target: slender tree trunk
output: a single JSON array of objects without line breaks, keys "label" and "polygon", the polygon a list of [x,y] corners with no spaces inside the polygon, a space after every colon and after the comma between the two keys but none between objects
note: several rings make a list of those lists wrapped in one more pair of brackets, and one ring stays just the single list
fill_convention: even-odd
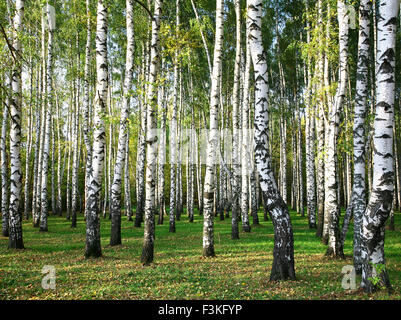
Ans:
[{"label": "slender tree trunk", "polygon": [[47,88],[46,81],[46,57],[45,38],[46,34],[45,19],[43,14],[41,20],[41,59],[42,63],[41,70],[41,76],[40,101],[41,106],[40,129],[40,136],[38,162],[38,167],[37,178],[35,188],[35,196],[36,194],[35,206],[33,209],[33,226],[38,228],[40,223],[41,205],[41,190],[42,174],[43,152],[45,133],[45,124],[46,112],[47,108],[46,103],[46,92]]},{"label": "slender tree trunk", "polygon": [[[137,176],[138,176],[137,185],[138,190],[137,199],[137,203],[135,220],[134,225],[136,227],[140,227],[143,220],[144,204],[145,191],[144,186],[145,163],[146,141],[146,104],[145,99],[141,103],[141,108],[140,112],[141,116],[141,132],[138,141],[138,152],[139,156]],[[146,73],[144,70],[144,76]],[[146,81],[144,78],[144,82]]]},{"label": "slender tree trunk", "polygon": [[89,78],[91,54],[91,28],[90,5],[90,0],[86,0],[86,15],[87,19],[86,30],[85,62],[84,71],[84,92],[83,115],[83,137],[85,145],[86,150],[85,171],[85,203],[84,216],[86,220],[88,209],[88,195],[90,184],[90,176],[92,157],[92,148],[90,139],[89,118],[90,105],[89,86]]},{"label": "slender tree trunk", "polygon": [[[307,205],[307,212],[309,227],[311,229],[317,228],[316,223],[316,187],[315,156],[315,111],[312,105],[312,101],[311,97],[312,91],[312,71],[311,60],[308,54],[307,67],[307,71],[305,67],[305,75],[307,72],[307,82],[305,78],[305,83],[307,83],[307,88],[305,100],[306,105],[305,116],[305,131],[306,153],[306,183]],[[310,44],[309,20],[306,28],[308,28],[307,35],[307,43]]]},{"label": "slender tree trunk", "polygon": [[134,68],[134,34],[133,30],[134,26],[133,15],[133,0],[126,0],[126,16],[127,38],[127,45],[125,73],[123,94],[118,141],[117,157],[114,169],[113,184],[112,182],[110,199],[111,203],[111,215],[112,219],[111,226],[111,234],[110,245],[121,245],[121,191],[122,173],[124,165],[126,153],[127,129],[129,112],[130,96],[130,91]]},{"label": "slender tree trunk", "polygon": [[354,155],[353,156],[354,162],[353,183],[351,199],[344,219],[344,223],[342,239],[344,245],[346,233],[351,215],[353,212],[354,220],[354,265],[356,273],[360,274],[362,270],[362,250],[364,250],[361,240],[362,217],[366,209],[365,170],[365,152],[366,148],[365,135],[365,125],[367,109],[368,83],[369,42],[370,30],[371,2],[368,0],[361,0],[359,8],[359,29],[358,52],[358,60],[356,90],[353,132]]},{"label": "slender tree trunk", "polygon": [[188,68],[190,80],[189,78],[189,86],[191,101],[190,103],[191,121],[189,141],[189,153],[188,166],[189,164],[188,173],[188,195],[187,199],[188,199],[187,203],[189,222],[194,222],[194,206],[195,184],[195,180],[196,148],[196,140],[194,108],[194,104],[192,92],[194,91],[192,77],[190,73],[190,69]]},{"label": "slender tree trunk", "polygon": [[346,92],[347,79],[348,41],[348,29],[349,18],[347,14],[347,8],[345,4],[342,0],[338,0],[337,5],[339,28],[339,50],[340,54],[339,61],[339,83],[334,103],[329,109],[329,115],[328,142],[326,156],[325,177],[325,215],[330,216],[330,221],[328,231],[328,247],[326,255],[330,256],[344,258],[341,233],[339,226],[339,201],[337,191],[338,182],[336,172],[338,170],[337,159],[337,140],[339,121],[339,114],[343,104]]},{"label": "slender tree trunk", "polygon": [[67,209],[66,216],[67,220],[70,220],[71,216],[71,164],[71,154],[72,148],[71,144],[72,130],[72,111],[71,114],[68,118],[67,125],[68,148],[67,161],[67,170],[66,201],[66,211]]},{"label": "slender tree trunk", "polygon": [[157,125],[156,111],[157,101],[157,81],[160,57],[159,54],[159,34],[161,14],[162,0],[155,0],[154,7],[154,15],[152,21],[151,58],[150,63],[149,83],[147,93],[147,137],[146,141],[147,145],[146,185],[145,217],[144,222],[144,240],[142,252],[141,261],[144,265],[148,265],[153,261],[154,251],[155,225],[155,198],[156,174],[157,152],[157,137],[156,133]]},{"label": "slender tree trunk", "polygon": [[[176,233],[175,220],[177,211],[176,194],[176,183],[177,161],[178,158],[177,153],[177,134],[178,130],[177,125],[177,110],[178,106],[177,102],[178,98],[178,52],[175,52],[174,61],[174,72],[173,95],[173,107],[171,120],[170,125],[171,126],[170,131],[170,198],[169,205],[170,203],[169,218],[169,232]],[[178,37],[179,19],[180,0],[176,0],[176,37]]]},{"label": "slender tree trunk", "polygon": [[37,72],[37,77],[36,82],[37,80],[36,91],[36,100],[35,123],[35,148],[33,168],[33,174],[32,197],[32,204],[31,211],[33,222],[35,227],[35,220],[37,215],[36,213],[37,203],[36,205],[37,199],[37,189],[39,161],[40,139],[40,121],[41,123],[40,115],[41,117],[40,110],[41,104],[40,100],[41,84],[41,70],[39,66]]},{"label": "slender tree trunk", "polygon": [[[242,113],[241,126],[242,128],[241,155],[241,214],[243,231],[250,232],[251,228],[249,224],[249,219],[248,215],[249,211],[249,179],[250,173],[253,169],[250,152],[252,144],[249,123],[249,109],[250,103],[249,99],[250,83],[250,70],[252,61],[251,58],[251,54],[248,41],[246,40],[247,45],[246,47],[245,70],[244,79]],[[248,19],[247,22],[247,39],[249,38],[249,30]]]},{"label": "slender tree trunk", "polygon": [[30,71],[30,104],[28,114],[28,127],[26,147],[25,171],[24,196],[24,219],[28,221],[29,215],[29,188],[30,180],[29,167],[31,154],[32,136],[32,128],[33,118],[32,114],[33,112],[32,108],[33,102],[33,69],[31,66]]},{"label": "slender tree trunk", "polygon": [[[239,105],[240,74],[241,52],[241,13],[240,2],[239,0],[235,0],[236,26],[236,51],[234,71],[233,102],[233,172],[234,176],[232,188],[233,192],[232,207],[231,239],[239,239],[238,220],[240,209],[239,196],[241,184],[240,178],[241,168],[240,166],[241,162],[238,158],[241,154],[240,146],[243,146],[243,143],[239,141],[240,136],[239,131],[240,126],[239,121],[240,110]],[[243,105],[242,109],[246,109],[247,112],[248,105]],[[243,227],[245,229],[244,224]]]},{"label": "slender tree trunk", "polygon": [[126,151],[124,167],[124,194],[125,206],[126,214],[128,218],[128,221],[133,221],[132,216],[132,212],[131,191],[130,179],[129,166],[129,128],[128,126],[127,130]]},{"label": "slender tree trunk", "polygon": [[203,256],[208,257],[215,256],[214,245],[213,205],[213,201],[215,192],[214,178],[215,174],[214,170],[216,161],[216,150],[218,143],[218,124],[219,94],[221,73],[222,55],[223,25],[223,0],[216,0],[216,17],[215,42],[213,60],[213,69],[211,77],[210,108],[210,118],[208,140],[206,155],[206,170],[204,186],[204,205],[203,242]]},{"label": "slender tree trunk", "polygon": [[[45,132],[43,148],[43,153],[41,165],[42,165],[41,176],[41,203],[40,226],[40,231],[44,232],[48,231],[47,221],[49,201],[48,196],[48,175],[49,161],[50,143],[51,125],[53,94],[52,80],[53,64],[53,30],[49,27],[48,36],[48,41],[46,71],[46,102],[47,106],[45,116],[45,126],[44,128]],[[50,8],[47,3],[46,10],[48,22],[51,19],[50,14]]]},{"label": "slender tree trunk", "polygon": [[255,169],[254,167],[250,174],[250,192],[251,198],[250,196],[251,208],[251,214],[253,221],[253,225],[259,225],[258,211],[257,196],[257,185]]},{"label": "slender tree trunk", "polygon": [[55,95],[56,99],[56,103],[57,125],[57,153],[58,151],[57,158],[57,191],[56,210],[58,215],[62,217],[62,210],[61,189],[62,178],[61,171],[61,148],[60,127],[60,115],[58,99],[57,90],[54,91],[56,91]]},{"label": "slender tree trunk", "polygon": [[88,208],[86,224],[86,239],[85,258],[91,257],[96,258],[102,256],[100,237],[100,197],[102,176],[105,156],[105,130],[102,115],[106,110],[108,87],[108,74],[107,51],[107,22],[108,10],[103,1],[104,0],[98,0],[97,9],[96,49],[96,64],[97,78],[94,106],[94,116],[93,149],[92,147],[93,155],[92,159],[90,185],[88,201]]},{"label": "slender tree trunk", "polygon": [[275,231],[273,257],[273,263],[270,280],[276,280],[295,279],[294,258],[293,235],[291,222],[288,210],[286,205],[278,190],[276,182],[273,175],[271,164],[271,158],[268,149],[268,142],[269,138],[268,129],[268,114],[267,110],[268,104],[267,70],[267,65],[262,43],[261,21],[262,13],[262,0],[247,0],[247,12],[250,25],[249,43],[251,52],[255,75],[255,119],[254,130],[255,128],[254,142],[255,162],[260,178],[261,189],[264,195],[264,199],[272,218]]},{"label": "slender tree trunk", "polygon": [[[72,175],[72,187],[71,210],[71,227],[75,229],[77,221],[78,201],[78,152],[78,143],[79,121],[79,88],[80,86],[79,81],[77,73],[74,85],[76,93],[75,96],[74,108],[73,133],[72,137],[73,141],[73,152]],[[78,32],[77,34],[76,41],[77,56],[76,67],[79,71],[79,43]]]},{"label": "slender tree trunk", "polygon": [[24,249],[22,229],[22,217],[20,213],[21,199],[22,179],[21,156],[20,152],[21,138],[21,123],[22,91],[21,85],[22,65],[22,51],[20,37],[20,32],[22,31],[25,0],[16,0],[15,7],[16,8],[13,24],[14,33],[12,46],[17,58],[12,69],[11,86],[11,93],[10,116],[11,121],[10,130],[10,164],[11,162],[10,187],[9,216],[9,248],[20,249]]},{"label": "slender tree trunk", "polygon": [[51,160],[51,205],[52,215],[56,215],[57,214],[56,205],[56,200],[55,181],[56,177],[55,160],[56,145],[55,141],[55,127],[54,116],[52,117],[51,128],[52,149]]},{"label": "slender tree trunk", "polygon": [[[161,106],[161,133],[159,145],[158,174],[158,192],[159,210],[158,225],[162,225],[164,220],[164,216],[166,211],[165,206],[166,206],[165,202],[165,174],[166,152],[166,120],[167,116],[166,99],[166,95],[167,91],[164,84],[161,89],[160,96],[161,102],[160,100],[159,106]],[[162,67],[161,71],[164,75],[164,60],[162,57]]]},{"label": "slender tree trunk", "polygon": [[[7,146],[6,141],[7,137],[8,121],[9,116],[8,114],[11,107],[12,99],[7,98],[3,110],[3,114],[1,134],[0,148],[1,154],[1,199],[2,227],[2,236],[7,237],[9,236],[9,180],[8,159]],[[8,94],[11,94],[11,82],[8,74],[6,77],[5,87],[10,90],[8,90]]]},{"label": "slender tree trunk", "polygon": [[[322,237],[322,241],[326,243],[326,239],[323,239],[324,216],[325,192],[324,188],[325,174],[324,148],[325,142],[325,110],[324,112],[323,93],[318,92],[317,111],[316,128],[317,150],[316,185],[317,183],[317,208],[318,222],[316,234],[318,237]],[[323,54],[320,49],[317,63],[318,91],[322,91],[323,75]],[[318,2],[318,25],[322,25],[322,4],[320,0]]]}]

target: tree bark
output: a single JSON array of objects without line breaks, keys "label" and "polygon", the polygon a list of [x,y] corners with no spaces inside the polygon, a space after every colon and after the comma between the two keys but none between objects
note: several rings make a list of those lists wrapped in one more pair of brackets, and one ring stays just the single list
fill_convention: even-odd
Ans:
[{"label": "tree bark", "polygon": [[130,91],[134,68],[134,31],[133,8],[134,0],[126,0],[126,17],[127,39],[127,46],[125,72],[122,107],[121,109],[120,124],[118,140],[117,156],[114,168],[114,173],[110,196],[111,206],[111,234],[110,245],[112,246],[121,244],[121,191],[122,175],[126,153],[126,143],[128,136],[127,128],[128,122],[130,99]]},{"label": "tree bark", "polygon": [[203,227],[203,256],[208,257],[215,256],[214,245],[213,205],[213,201],[215,193],[215,174],[216,152],[218,144],[218,118],[219,100],[220,96],[219,91],[221,74],[222,54],[223,26],[223,0],[216,0],[216,17],[215,40],[213,62],[213,68],[211,76],[210,109],[210,118],[208,139],[208,143],[206,153],[206,169],[204,187],[204,210],[203,214],[204,218]]},{"label": "tree bark", "polygon": [[15,7],[15,14],[13,22],[13,27],[14,31],[12,44],[14,52],[17,53],[17,58],[12,69],[11,84],[11,92],[10,115],[11,122],[10,129],[10,162],[11,166],[10,183],[9,220],[9,248],[20,249],[24,249],[22,227],[22,218],[20,210],[21,203],[22,173],[20,148],[21,142],[21,129],[22,87],[21,83],[22,67],[22,49],[20,35],[23,25],[24,7],[25,1],[21,0],[16,0]]},{"label": "tree bark", "polygon": [[267,76],[268,69],[262,43],[261,21],[262,13],[262,0],[248,0],[247,12],[250,25],[249,43],[255,74],[255,113],[254,130],[255,128],[254,142],[255,162],[260,178],[260,183],[266,205],[271,215],[275,232],[274,240],[273,263],[270,280],[276,280],[295,279],[293,235],[291,222],[287,206],[279,192],[274,177],[271,165],[271,157],[269,153],[268,146],[269,135],[268,132],[268,96]]},{"label": "tree bark", "polygon": [[328,131],[325,170],[325,215],[329,216],[328,235],[328,248],[325,255],[330,256],[344,258],[341,233],[339,226],[339,201],[337,191],[339,181],[337,179],[337,140],[339,121],[339,114],[343,104],[346,92],[347,79],[348,43],[348,29],[349,18],[347,12],[347,8],[343,0],[338,0],[337,6],[339,29],[339,82],[334,102],[334,104],[329,106]]},{"label": "tree bark", "polygon": [[[361,285],[365,291],[370,293],[376,291],[379,285],[384,286],[390,291],[392,290],[388,274],[385,268],[384,246],[385,230],[385,224],[391,211],[394,192],[394,166],[393,143],[394,108],[395,86],[395,46],[398,10],[399,10],[399,2],[395,0],[383,0],[379,7],[379,16],[377,28],[377,46],[376,105],[373,141],[374,145],[373,164],[373,179],[372,192],[362,221],[362,242],[365,246],[366,252],[362,252],[362,281]],[[380,279],[378,286],[372,282],[372,276]],[[375,268],[377,275],[373,275]]]},{"label": "tree bark", "polygon": [[96,67],[97,77],[95,98],[94,105],[94,117],[93,148],[92,146],[93,155],[92,159],[90,185],[88,201],[88,208],[86,224],[86,240],[85,257],[88,258],[92,257],[95,258],[102,256],[100,237],[100,196],[105,155],[105,130],[102,115],[106,110],[108,87],[108,73],[107,50],[107,26],[108,10],[104,3],[104,0],[98,0],[97,9],[96,49]]},{"label": "tree bark", "polygon": [[148,265],[153,261],[154,251],[155,227],[155,197],[156,175],[157,151],[157,137],[156,133],[157,125],[156,109],[157,105],[157,81],[160,57],[159,54],[159,34],[161,14],[163,0],[155,0],[154,7],[154,15],[152,21],[151,55],[150,60],[149,84],[147,91],[147,135],[146,139],[147,147],[146,180],[145,218],[144,221],[144,240],[142,252],[141,261],[144,265]]},{"label": "tree bark", "polygon": [[[239,196],[241,184],[240,178],[241,162],[238,158],[240,156],[241,152],[240,146],[244,145],[239,140],[239,118],[240,112],[239,103],[240,75],[241,51],[241,14],[240,1],[238,0],[234,0],[236,19],[236,49],[234,72],[234,76],[233,95],[232,99],[233,105],[233,148],[232,150],[233,154],[232,158],[233,164],[233,174],[234,176],[232,188],[233,193],[232,208],[231,239],[239,239],[238,218],[240,211]],[[243,105],[242,109],[246,109],[248,106]]]}]

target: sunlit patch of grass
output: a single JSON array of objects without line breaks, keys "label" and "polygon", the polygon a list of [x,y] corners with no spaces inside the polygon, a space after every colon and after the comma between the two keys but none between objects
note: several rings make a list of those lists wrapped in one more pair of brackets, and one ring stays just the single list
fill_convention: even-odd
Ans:
[{"label": "sunlit patch of grass", "polygon": [[[260,226],[253,226],[251,233],[240,232],[240,240],[231,240],[231,219],[215,220],[215,258],[202,258],[202,217],[196,214],[194,223],[189,223],[186,214],[176,224],[177,233],[169,234],[168,221],[162,226],[156,225],[155,259],[153,264],[145,268],[139,261],[142,249],[143,228],[133,228],[133,223],[122,219],[122,245],[114,247],[109,246],[110,228],[110,219],[101,220],[103,258],[86,260],[83,255],[85,244],[85,223],[80,215],[76,229],[70,228],[70,222],[63,217],[49,216],[49,233],[41,233],[28,221],[23,223],[25,250],[16,251],[7,249],[8,238],[0,237],[0,299],[7,299],[401,299],[401,257],[399,253],[401,245],[401,216],[398,212],[395,216],[396,231],[386,230],[386,249],[387,267],[395,293],[390,296],[384,290],[372,295],[341,289],[342,267],[352,263],[352,223],[349,228],[344,251],[347,257],[343,260],[335,260],[324,257],[326,247],[315,235],[315,231],[308,228],[307,219],[291,212],[294,235],[295,264],[297,281],[269,282],[272,260],[274,233],[271,221],[263,222],[263,215],[260,211]],[[43,265],[53,265],[56,269],[56,290],[46,290],[41,287]]]}]

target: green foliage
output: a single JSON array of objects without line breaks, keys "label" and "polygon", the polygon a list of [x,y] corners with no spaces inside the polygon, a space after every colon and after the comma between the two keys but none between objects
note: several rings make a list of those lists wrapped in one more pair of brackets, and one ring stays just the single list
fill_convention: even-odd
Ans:
[{"label": "green foliage", "polygon": [[373,276],[368,278],[369,282],[370,280],[374,286],[383,290],[387,288],[386,287],[382,282],[382,281],[381,277],[382,273],[386,271],[386,267],[385,264],[379,264],[370,263],[372,266],[374,271],[373,273],[374,275]]}]

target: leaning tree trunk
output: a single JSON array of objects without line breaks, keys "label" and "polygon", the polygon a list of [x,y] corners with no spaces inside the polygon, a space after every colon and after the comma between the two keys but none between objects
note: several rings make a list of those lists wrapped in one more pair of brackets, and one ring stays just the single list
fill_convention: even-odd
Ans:
[{"label": "leaning tree trunk", "polygon": [[157,152],[157,137],[156,133],[157,125],[157,119],[156,115],[157,109],[157,82],[159,63],[159,34],[161,14],[162,0],[155,0],[154,9],[154,15],[152,21],[151,55],[150,60],[149,83],[147,91],[147,136],[146,141],[147,145],[146,184],[145,212],[144,227],[144,240],[141,258],[141,262],[145,265],[149,265],[153,261],[155,232],[155,198],[156,174]]},{"label": "leaning tree trunk", "polygon": [[127,129],[129,112],[130,98],[130,91],[134,67],[134,34],[133,30],[134,26],[133,15],[133,0],[126,0],[126,16],[127,38],[126,66],[123,93],[123,97],[120,121],[117,155],[114,170],[113,182],[111,188],[111,193],[110,197],[111,205],[111,233],[110,246],[121,244],[121,191],[122,175],[126,153],[126,143],[128,135]]},{"label": "leaning tree trunk", "polygon": [[93,145],[92,150],[93,154],[91,167],[92,167],[90,182],[90,187],[88,197],[88,209],[86,223],[86,239],[85,258],[93,257],[95,258],[102,256],[100,237],[100,197],[102,182],[102,177],[105,155],[105,129],[102,115],[105,113],[107,100],[108,86],[107,40],[107,20],[108,12],[107,8],[102,0],[98,0],[97,11],[96,49],[96,65],[97,77],[94,107],[94,120]]},{"label": "leaning tree trunk", "polygon": [[268,148],[268,142],[269,138],[268,133],[268,89],[266,77],[268,70],[262,43],[261,21],[262,11],[262,0],[248,0],[248,6],[247,10],[250,27],[249,42],[255,74],[255,110],[254,131],[255,129],[254,142],[255,162],[260,178],[260,183],[266,205],[271,215],[275,232],[274,240],[273,263],[270,280],[276,280],[295,279],[293,235],[291,222],[287,206],[280,194],[274,177],[271,165],[271,158]]},{"label": "leaning tree trunk", "polygon": [[[394,108],[395,88],[395,48],[397,21],[399,2],[395,0],[382,0],[379,7],[379,18],[377,28],[377,64],[378,68],[376,74],[376,105],[373,141],[374,145],[373,164],[373,182],[372,191],[367,208],[363,217],[362,232],[362,242],[365,246],[366,252],[362,251],[362,286],[366,292],[375,292],[379,286],[385,286],[391,291],[391,284],[385,266],[384,246],[385,234],[385,224],[390,214],[394,193],[394,167],[393,144]],[[375,284],[372,278],[380,279],[379,283]]]},{"label": "leaning tree trunk", "polygon": [[339,0],[337,4],[339,29],[339,82],[334,103],[333,105],[330,105],[328,123],[329,123],[327,140],[328,142],[326,154],[325,171],[325,216],[329,216],[328,235],[328,247],[326,255],[330,256],[344,258],[341,233],[339,226],[339,201],[337,191],[337,186],[339,182],[337,180],[337,140],[339,121],[339,113],[343,103],[346,91],[347,79],[348,39],[348,22],[349,18],[347,14],[347,7],[343,1]]},{"label": "leaning tree trunk", "polygon": [[20,209],[22,182],[22,173],[20,147],[21,145],[21,124],[22,90],[21,86],[22,66],[22,51],[20,37],[23,25],[22,24],[24,12],[24,7],[25,1],[21,0],[16,0],[15,7],[16,8],[13,24],[14,33],[12,46],[16,57],[15,63],[12,70],[11,87],[10,120],[11,118],[10,133],[10,161],[11,165],[10,186],[9,217],[9,248],[21,249],[24,248],[23,242],[22,225],[22,218]]},{"label": "leaning tree trunk", "polygon": [[216,158],[216,152],[218,144],[218,118],[219,100],[220,96],[219,91],[221,74],[222,54],[223,26],[223,16],[222,12],[223,8],[223,0],[216,0],[216,20],[215,39],[213,63],[213,70],[211,76],[210,109],[210,119],[207,148],[206,153],[206,170],[204,184],[204,209],[203,213],[204,217],[203,230],[203,256],[208,257],[215,256],[214,245],[213,207],[213,203],[215,191],[215,184],[214,182]]}]

